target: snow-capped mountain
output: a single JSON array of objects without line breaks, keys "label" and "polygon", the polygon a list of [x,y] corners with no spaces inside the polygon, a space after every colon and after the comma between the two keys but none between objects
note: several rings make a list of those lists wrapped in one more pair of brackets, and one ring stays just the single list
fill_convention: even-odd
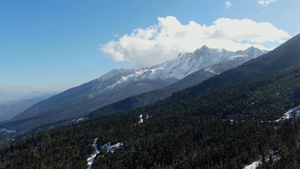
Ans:
[{"label": "snow-capped mountain", "polygon": [[261,55],[267,52],[268,51],[258,49],[258,48],[251,47],[243,51],[240,50],[240,51],[235,52],[235,54],[217,63],[207,67],[203,68],[203,72],[204,71],[210,72],[214,74],[219,74],[227,70],[238,66],[244,63]]},{"label": "snow-capped mountain", "polygon": [[[195,53],[187,53],[183,58],[183,55],[180,55],[174,60],[166,62],[155,67],[163,67],[167,65],[168,69],[161,69],[156,72],[160,71],[160,73],[155,76],[161,78],[169,78],[163,75],[170,74],[174,74],[173,78],[180,78],[183,74],[188,74],[188,75],[172,84],[160,89],[147,92],[143,93],[139,95],[130,97],[114,103],[109,105],[105,107],[98,112],[102,113],[104,112],[109,113],[127,111],[150,104],[154,103],[159,100],[162,100],[172,95],[172,93],[185,89],[200,83],[207,79],[219,74],[228,70],[239,66],[246,62],[251,60],[266,52],[256,48],[252,47],[244,51],[230,52],[223,50],[206,49],[206,52],[213,55],[225,53],[230,54],[229,57],[225,54],[225,59],[214,64],[209,65],[215,62],[203,63],[211,66],[208,66],[194,72],[193,71],[204,66],[190,62],[188,56],[195,60],[199,60],[204,58],[193,58],[193,57],[197,57],[200,55],[195,55]],[[192,64],[198,66],[195,68],[188,64]],[[203,50],[199,49],[198,52],[203,54]],[[97,113],[93,113],[91,116],[97,115]],[[208,54],[206,55],[201,55],[205,58]],[[218,58],[224,58],[223,55]],[[179,64],[175,64],[180,60]],[[181,69],[183,71],[177,71]],[[153,77],[153,75],[149,77]],[[205,47],[201,48],[204,49]]]},{"label": "snow-capped mountain", "polygon": [[[232,52],[222,49],[211,49],[205,46],[204,46],[192,53],[179,54],[177,58],[148,68],[132,69],[115,69],[100,77],[87,83],[81,85],[77,87],[72,88],[50,98],[34,105],[6,123],[7,125],[11,124],[15,127],[22,131],[28,131],[29,129],[37,127],[46,123],[53,122],[70,118],[78,118],[92,111],[100,108],[104,106],[124,99],[136,95],[166,87],[176,82],[190,74],[202,69],[218,71],[214,66],[219,63],[227,63],[236,62],[237,58],[245,58],[247,57],[254,58],[266,52],[252,47],[243,51]],[[200,79],[204,77],[196,77]],[[18,123],[14,123],[14,121],[18,121]]]},{"label": "snow-capped mountain", "polygon": [[[204,68],[211,69],[211,67],[217,63],[222,62],[230,64],[233,59],[238,60],[241,62],[251,59],[266,53],[266,51],[257,48],[251,47],[245,50],[241,51],[234,52],[221,49],[222,50],[208,48],[207,46],[203,46],[192,53],[179,54],[179,56],[173,60],[170,60],[158,65],[153,66],[148,68],[134,69],[117,69],[113,70],[97,79],[99,83],[94,89],[97,91],[100,89],[105,90],[112,89],[115,87],[121,86],[129,82],[140,81],[148,79],[149,80],[160,80],[162,79],[170,81],[171,83],[181,79],[192,73]],[[235,59],[239,57],[241,59]]]}]

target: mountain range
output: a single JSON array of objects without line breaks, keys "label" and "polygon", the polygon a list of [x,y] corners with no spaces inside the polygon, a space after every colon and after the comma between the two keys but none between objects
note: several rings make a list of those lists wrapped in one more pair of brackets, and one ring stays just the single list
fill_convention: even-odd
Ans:
[{"label": "mountain range", "polygon": [[23,92],[16,92],[4,91],[0,91],[0,104],[3,105],[9,105],[14,104],[21,101],[29,99],[37,98],[38,97],[42,97],[48,95],[54,95],[60,93],[57,91],[53,92],[47,91],[42,92],[42,91]]},{"label": "mountain range", "polygon": [[[140,99],[143,104],[133,103],[133,108],[152,103],[160,99],[166,98],[174,92],[196,84],[210,77],[237,66],[249,60],[257,57],[267,52],[253,47],[240,51],[233,52],[222,49],[211,49],[206,46],[204,46],[191,53],[181,54],[173,60],[170,60],[158,65],[153,66],[149,68],[133,69],[119,69],[113,70],[98,78],[82,85],[72,88],[38,103],[32,106],[10,120],[1,124],[5,126],[16,128],[18,132],[25,132],[44,124],[61,120],[81,117],[104,106],[120,101],[129,97],[139,95],[144,93],[151,98]],[[156,91],[153,93],[148,94],[151,91]],[[193,78],[196,74],[197,78]],[[155,93],[159,95],[157,97]]]},{"label": "mountain range", "polygon": [[[196,85],[176,92],[169,97],[153,104],[129,111],[93,118],[76,124],[31,134],[15,141],[8,147],[0,151],[0,167],[5,168],[50,168],[72,168],[77,167],[86,168],[92,158],[93,168],[251,168],[300,168],[300,152],[299,143],[300,121],[297,117],[300,111],[300,34],[275,49],[261,56],[246,62],[241,65],[211,77]],[[101,145],[114,145],[118,143],[123,143],[112,153],[103,150]],[[293,117],[289,119],[281,118],[288,112]],[[101,114],[104,109],[93,112]]]}]

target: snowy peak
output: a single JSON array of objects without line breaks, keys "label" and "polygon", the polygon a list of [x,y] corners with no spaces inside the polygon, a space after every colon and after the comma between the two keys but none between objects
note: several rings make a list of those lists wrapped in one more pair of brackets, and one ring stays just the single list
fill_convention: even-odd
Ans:
[{"label": "snowy peak", "polygon": [[138,81],[147,80],[169,80],[170,82],[174,82],[183,78],[192,73],[202,69],[216,64],[225,60],[232,59],[239,57],[247,57],[254,58],[263,54],[267,51],[265,51],[252,47],[242,51],[242,50],[235,52],[229,51],[222,49],[212,49],[204,45],[200,48],[196,50],[192,53],[179,54],[174,60],[170,60],[160,64],[148,68],[132,69],[115,69],[111,71],[97,79],[99,83],[95,88],[97,90],[106,90],[110,89],[130,83]]},{"label": "snowy peak", "polygon": [[252,56],[256,58],[257,57],[268,52],[267,50],[263,50],[256,48],[252,46],[247,49],[242,51],[242,50],[235,52],[238,54],[242,54]]},{"label": "snowy peak", "polygon": [[204,54],[205,53],[209,53],[214,51],[217,49],[210,48],[205,45],[204,44],[201,48],[197,49],[196,49],[194,53],[203,53]]},{"label": "snowy peak", "polygon": [[249,48],[243,51],[239,51],[235,52],[229,51],[222,49],[213,49],[209,48],[206,46],[202,46],[202,47],[196,50],[192,53],[186,53],[182,55],[180,55],[176,58],[174,60],[168,61],[164,63],[165,66],[161,73],[165,77],[163,78],[172,77],[177,79],[181,79],[186,76],[194,72],[207,67],[214,65],[227,59],[238,57],[250,57],[251,59],[261,55],[265,53],[267,51],[263,51],[259,49],[252,47]]},{"label": "snowy peak", "polygon": [[134,82],[139,81],[150,79],[154,79],[150,77],[162,68],[163,70],[163,67],[157,66],[149,68],[133,69],[115,69],[97,79],[97,80],[99,84],[93,89],[102,89],[106,90],[116,88],[114,87],[122,86],[126,84]]},{"label": "snowy peak", "polygon": [[120,77],[127,76],[133,73],[135,71],[132,69],[114,69],[112,70],[99,78],[98,77],[98,81],[103,81],[112,80]]}]

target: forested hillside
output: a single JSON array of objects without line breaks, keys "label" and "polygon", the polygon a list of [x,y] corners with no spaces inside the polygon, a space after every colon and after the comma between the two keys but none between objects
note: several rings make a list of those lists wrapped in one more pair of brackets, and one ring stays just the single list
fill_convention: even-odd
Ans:
[{"label": "forested hillside", "polygon": [[[242,168],[246,165],[261,159],[264,168],[300,168],[299,158],[300,150],[298,146],[300,142],[300,122],[292,119],[278,123],[274,122],[281,117],[286,111],[299,105],[300,93],[300,64],[293,67],[272,75],[254,80],[240,82],[217,89],[200,96],[167,104],[161,102],[129,112],[101,117],[74,125],[47,131],[43,131],[30,137],[24,138],[12,143],[10,147],[1,151],[0,168],[87,168],[87,158],[95,151],[92,146],[94,139],[98,138],[100,153],[96,158],[92,168],[167,168],[171,167],[178,168]],[[109,142],[114,143],[123,142],[124,146],[113,153],[105,152],[100,146]],[[140,114],[151,116],[139,124]]]},{"label": "forested hillside", "polygon": [[290,19],[300,15],[300,0],[171,0],[110,0],[74,1],[66,0],[0,1],[0,169],[300,169],[300,31],[300,22]]}]

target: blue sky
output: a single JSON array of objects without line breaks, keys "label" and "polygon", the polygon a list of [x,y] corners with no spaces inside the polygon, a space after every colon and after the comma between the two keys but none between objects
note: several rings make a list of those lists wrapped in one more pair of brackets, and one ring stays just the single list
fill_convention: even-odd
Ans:
[{"label": "blue sky", "polygon": [[[0,91],[8,91],[29,92],[35,90],[44,91],[63,90],[74,87],[99,77],[112,69],[121,68],[132,68],[152,65],[176,57],[179,52],[190,52],[206,43],[216,44],[227,41],[234,44],[236,48],[252,45],[268,48],[274,48],[289,38],[299,33],[300,23],[295,18],[300,15],[300,0],[294,0],[162,0],[55,0],[0,0]],[[201,31],[212,32],[221,31],[222,35],[215,41],[208,39],[200,41],[194,41],[187,38],[181,41],[173,35],[172,31],[178,33],[179,29],[185,34],[196,34]],[[269,28],[273,30],[259,33],[255,35],[249,34],[249,30],[235,34],[229,32],[231,24],[248,24],[252,28]],[[154,51],[148,44],[165,48],[160,50],[156,47]],[[254,40],[253,36],[261,41]],[[270,32],[267,37],[263,35]],[[194,28],[199,30],[193,32]],[[166,37],[161,39],[161,35]]]}]

